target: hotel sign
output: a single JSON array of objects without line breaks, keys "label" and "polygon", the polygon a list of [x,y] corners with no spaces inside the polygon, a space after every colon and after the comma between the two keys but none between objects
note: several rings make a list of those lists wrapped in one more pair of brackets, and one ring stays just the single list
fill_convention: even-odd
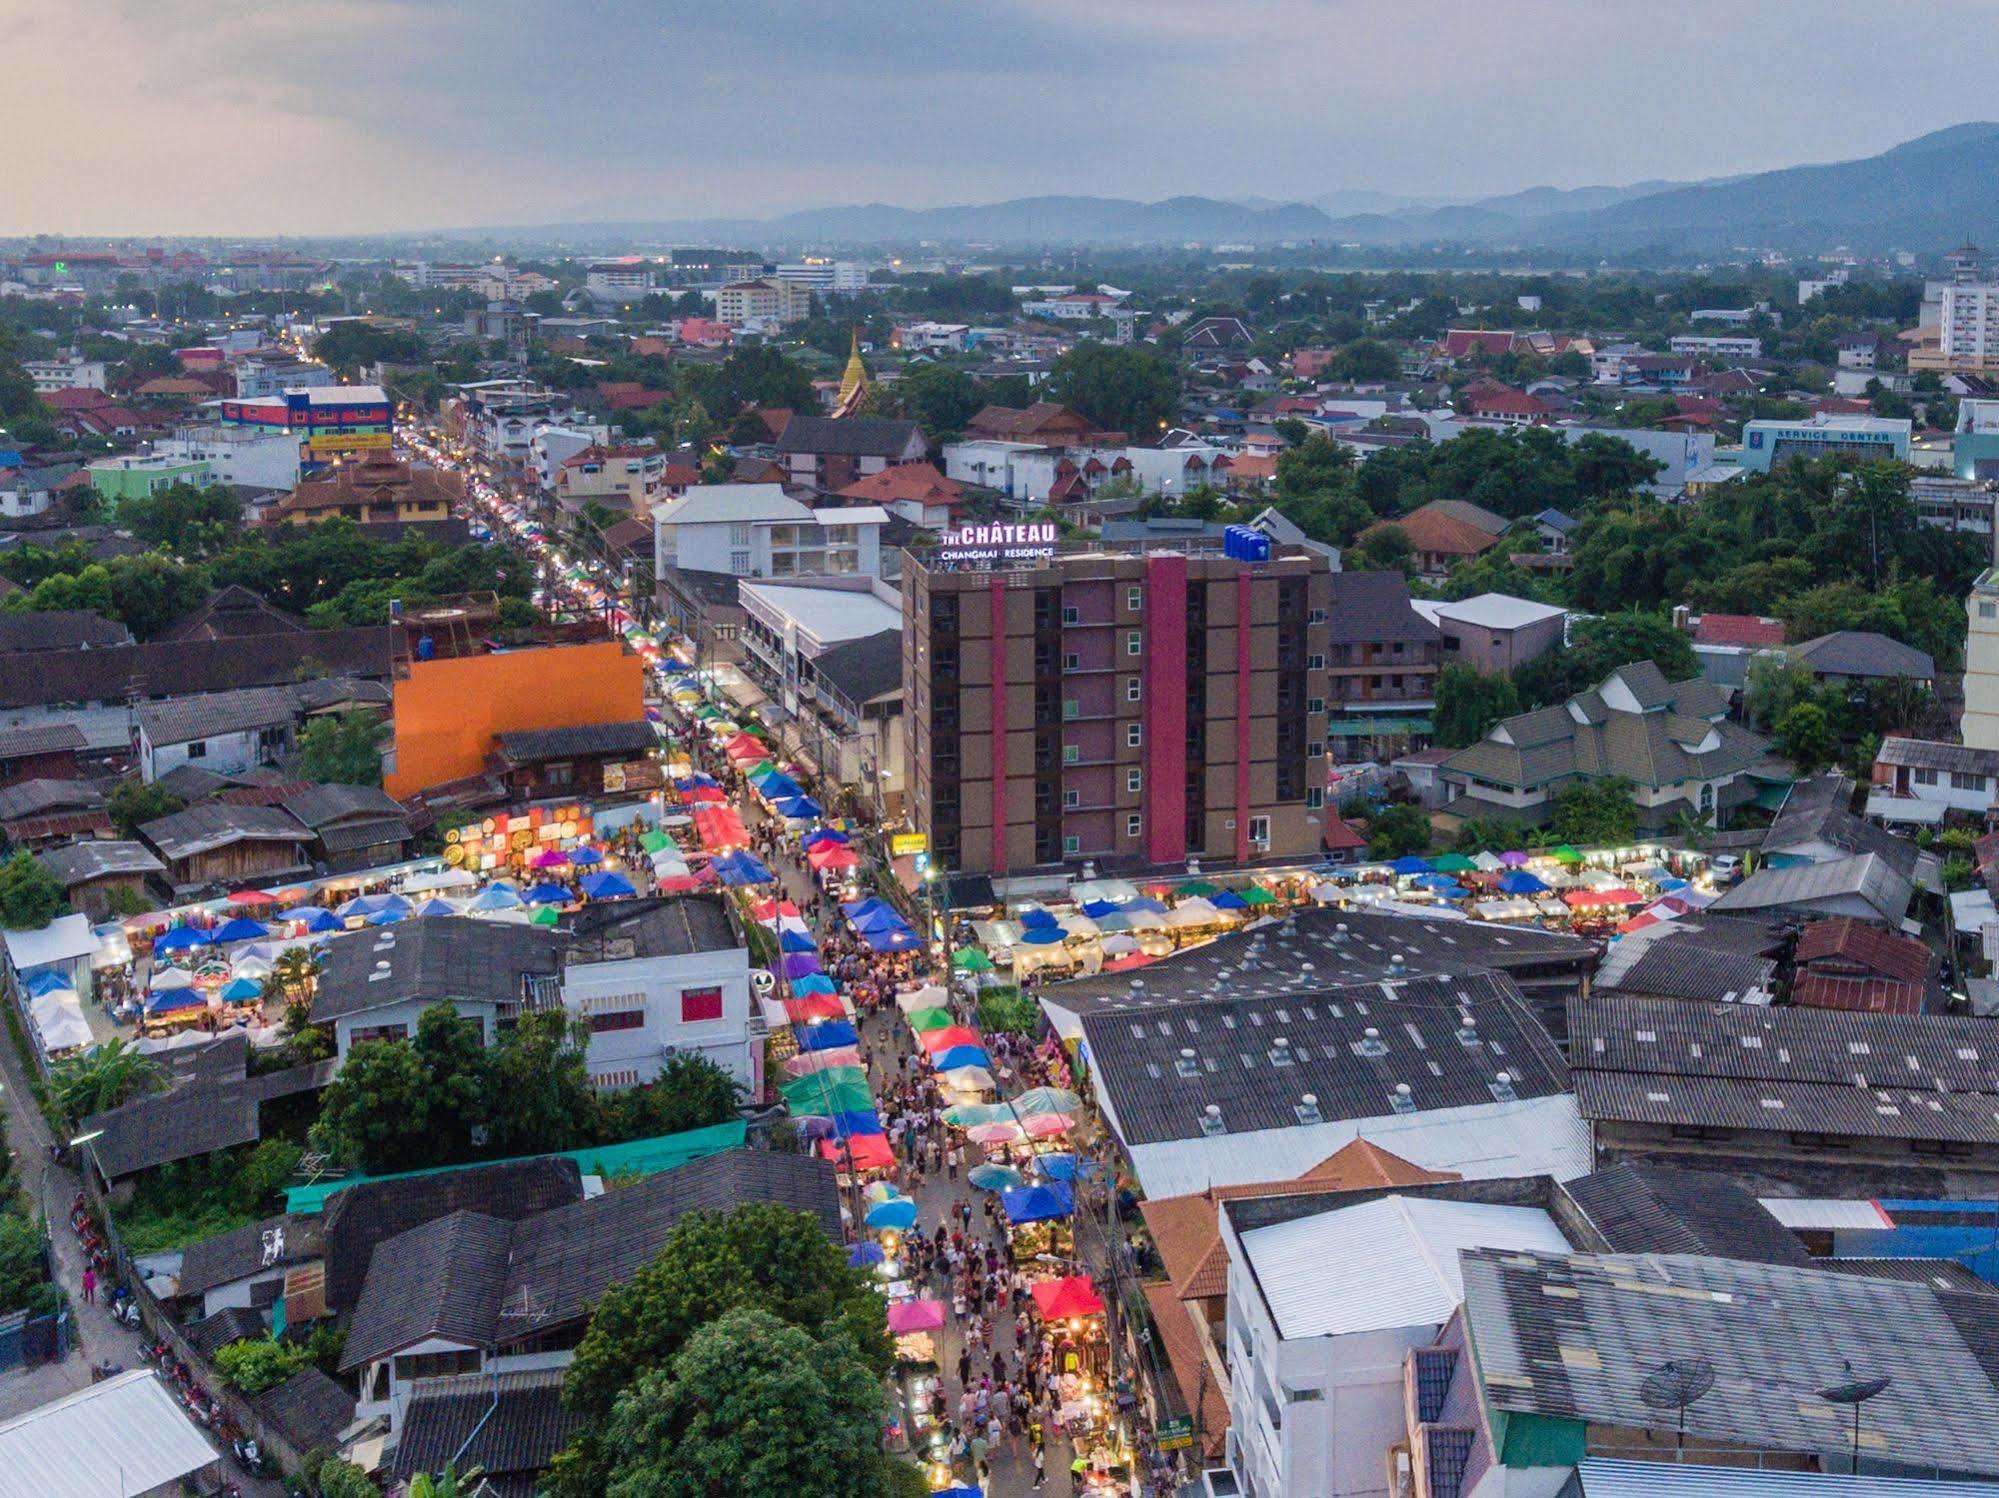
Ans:
[{"label": "hotel sign", "polygon": [[942,533],[936,557],[942,563],[989,564],[1000,561],[1043,559],[1053,556],[1059,533],[1055,522],[967,524]]}]

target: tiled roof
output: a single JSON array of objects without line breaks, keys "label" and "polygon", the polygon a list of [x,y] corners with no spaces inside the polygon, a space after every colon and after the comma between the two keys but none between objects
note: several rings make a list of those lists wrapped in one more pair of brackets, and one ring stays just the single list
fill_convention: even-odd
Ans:
[{"label": "tiled roof", "polygon": [[125,627],[88,609],[38,611],[0,615],[0,653],[76,650],[129,645],[133,637]]},{"label": "tiled roof", "polygon": [[1888,736],[1883,739],[1874,764],[1921,769],[1999,776],[1999,750],[1975,748],[1970,746],[1902,736]]},{"label": "tiled roof", "polygon": [[881,418],[834,418],[793,415],[775,444],[779,454],[842,455],[860,457],[900,458],[914,445],[922,447],[921,431],[913,420]]},{"label": "tiled roof", "polygon": [[321,1252],[321,1221],[317,1218],[280,1215],[192,1243],[185,1249],[177,1286],[179,1295],[198,1295],[266,1269],[274,1269],[315,1259]]},{"label": "tiled roof", "polygon": [[1717,1003],[1768,1002],[1774,991],[1777,963],[1766,958],[1717,949],[1681,939],[1668,927],[1657,939],[1637,942],[1621,941],[1615,945],[1596,977],[1595,990]]},{"label": "tiled roof", "polygon": [[63,649],[0,654],[0,709],[88,702],[122,702],[295,683],[304,675],[341,674],[384,680],[391,676],[393,631],[385,625],[222,640],[192,639],[86,649]]},{"label": "tiled roof", "polygon": [[520,1003],[526,976],[557,972],[559,938],[541,928],[445,916],[333,936],[320,947],[321,966],[312,1004],[313,1022],[321,1023],[395,1004],[460,999],[502,1004]]},{"label": "tiled roof", "polygon": [[165,873],[165,866],[143,845],[137,842],[92,839],[57,848],[47,849],[35,855],[44,870],[67,890],[95,879],[119,875],[149,875]]},{"label": "tiled roof", "polygon": [[141,704],[135,716],[148,742],[156,748],[286,724],[296,717],[299,708],[296,692],[289,686],[270,686]]},{"label": "tiled roof", "polygon": [[329,784],[313,784],[286,797],[281,805],[304,825],[317,831],[335,823],[355,818],[388,818],[404,821],[407,816],[402,806],[378,787]]},{"label": "tiled roof", "polygon": [[[62,811],[86,811],[105,806],[105,796],[90,782],[78,779],[54,778],[35,778],[0,788],[0,821],[10,821]],[[72,725],[61,725],[70,732],[77,732]]]},{"label": "tiled roof", "polygon": [[557,1368],[495,1375],[473,1374],[420,1381],[413,1386],[391,1461],[393,1475],[405,1478],[441,1472],[447,1464],[483,1474],[482,1491],[492,1490],[496,1498],[524,1498],[536,1488],[538,1478],[577,1431],[581,1418],[565,1408],[561,1397],[565,1372]]},{"label": "tiled roof", "polygon": [[568,757],[619,754],[641,755],[659,743],[650,723],[643,719],[633,721],[502,733],[498,737],[499,752],[512,764],[518,765]]},{"label": "tiled roof", "polygon": [[[257,1340],[267,1335],[269,1330],[260,1312],[244,1307],[226,1307],[207,1317],[195,1321],[184,1327],[184,1335],[196,1351],[211,1359],[217,1351],[235,1341],[248,1339]],[[349,1400],[348,1412],[351,1419],[352,1404]]]},{"label": "tiled roof", "polygon": [[1798,1237],[1780,1224],[1758,1200],[1725,1176],[1627,1161],[1565,1183],[1563,1188],[1602,1239],[1604,1250],[1620,1253],[1684,1253],[1805,1267],[1814,1263]]},{"label": "tiled roof", "polygon": [[1920,982],[1928,973],[1932,955],[1925,942],[1848,918],[1813,921],[1802,930],[1793,956],[1796,964],[1826,973],[1869,973],[1908,982]]},{"label": "tiled roof", "polygon": [[1864,631],[1841,631],[1819,636],[1791,647],[1791,654],[1816,674],[1872,679],[1905,678],[1923,682],[1936,678],[1936,664],[1930,655],[1879,633]]},{"label": "tiled roof", "polygon": [[1363,538],[1373,531],[1389,525],[1397,526],[1407,535],[1417,553],[1469,556],[1477,555],[1494,547],[1499,537],[1468,522],[1444,513],[1429,504],[1398,519],[1382,522],[1362,533]]},{"label": "tiled roof", "polygon": [[1145,1285],[1143,1290],[1169,1371],[1187,1410],[1196,1413],[1202,1456],[1214,1458],[1224,1451],[1231,1418],[1229,1403],[1218,1378],[1205,1368],[1205,1355],[1200,1335],[1191,1318],[1198,1313],[1164,1285]]},{"label": "tiled roof", "polygon": [[962,499],[963,485],[944,476],[929,461],[892,465],[836,491],[837,497],[874,504],[888,505],[899,502],[939,506],[956,504]]},{"label": "tiled roof", "polygon": [[354,1400],[349,1393],[317,1367],[308,1367],[254,1399],[254,1406],[298,1452],[333,1448],[345,1427],[354,1421]]},{"label": "tiled roof", "polygon": [[285,811],[275,807],[238,806],[209,801],[139,826],[139,835],[170,862],[241,842],[288,843],[301,846],[310,841],[310,833]]},{"label": "tiled roof", "polygon": [[1438,627],[1413,609],[1406,578],[1397,571],[1344,571],[1332,577],[1332,605],[1328,615],[1335,645],[1392,642],[1436,643],[1441,638]]}]

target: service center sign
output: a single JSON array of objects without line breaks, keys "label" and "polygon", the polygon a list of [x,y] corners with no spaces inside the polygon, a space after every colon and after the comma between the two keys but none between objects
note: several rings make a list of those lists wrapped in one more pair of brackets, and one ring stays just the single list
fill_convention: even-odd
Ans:
[{"label": "service center sign", "polygon": [[937,555],[939,561],[946,563],[990,563],[1000,561],[1041,559],[1053,556],[1058,538],[1058,526],[1053,522],[969,524],[943,533]]}]

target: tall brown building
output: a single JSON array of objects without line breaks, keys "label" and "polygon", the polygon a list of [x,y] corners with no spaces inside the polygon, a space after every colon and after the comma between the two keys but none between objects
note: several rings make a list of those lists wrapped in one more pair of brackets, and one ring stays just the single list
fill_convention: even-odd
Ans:
[{"label": "tall brown building", "polygon": [[947,545],[905,560],[904,661],[905,723],[913,814],[939,868],[1006,875],[1088,858],[1109,868],[1169,867],[1192,856],[1235,864],[1311,857],[1319,853],[1325,816],[1332,584],[1329,558],[1314,549],[1278,547],[1267,561],[1242,561],[1216,551],[1063,547],[1057,555],[988,557]]}]

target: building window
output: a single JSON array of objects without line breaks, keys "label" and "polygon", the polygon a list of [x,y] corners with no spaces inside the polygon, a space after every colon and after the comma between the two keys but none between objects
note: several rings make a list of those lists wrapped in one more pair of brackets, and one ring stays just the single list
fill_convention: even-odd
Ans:
[{"label": "building window", "polygon": [[1141,633],[1133,631],[1128,634],[1127,643],[1127,652],[1129,656],[1138,657],[1143,654],[1143,645]]},{"label": "building window", "polygon": [[357,1027],[350,1032],[350,1046],[372,1041],[401,1041],[407,1039],[408,1029],[406,1024],[398,1023]]},{"label": "building window", "polygon": [[1076,720],[1080,715],[1080,705],[1075,699],[1064,699],[1062,713],[1064,720]]},{"label": "building window", "polygon": [[1308,712],[1316,714],[1325,712],[1326,708],[1325,699],[1317,697],[1308,699]]},{"label": "building window", "polygon": [[1080,791],[1076,789],[1065,789],[1063,793],[1063,805],[1065,809],[1080,809]]},{"label": "building window", "polygon": [[1324,743],[1319,741],[1313,741],[1308,746],[1308,758],[1319,758],[1324,756]]},{"label": "building window", "polygon": [[1255,816],[1248,819],[1248,839],[1252,846],[1267,846],[1270,838],[1270,826],[1268,816]]},{"label": "building window", "polygon": [[1081,746],[1073,744],[1064,744],[1063,749],[1063,764],[1068,765],[1080,764],[1081,760]]},{"label": "building window", "polygon": [[1309,809],[1317,809],[1323,807],[1324,801],[1324,789],[1320,787],[1312,787],[1307,789],[1306,804]]},{"label": "building window", "polygon": [[645,1020],[645,1011],[641,1008],[591,1013],[588,1019],[589,1029],[592,1034],[631,1030],[643,1028]]},{"label": "building window", "polygon": [[478,1372],[481,1365],[481,1354],[476,1350],[468,1350],[405,1355],[394,1358],[395,1373],[398,1381],[407,1382],[412,1380]]},{"label": "building window", "polygon": [[1126,780],[1128,793],[1139,793],[1142,785],[1142,771],[1136,768],[1128,769]]},{"label": "building window", "polygon": [[746,550],[737,550],[730,553],[730,567],[732,575],[741,576],[747,575],[750,570],[750,553]]},{"label": "building window", "polygon": [[1322,654],[1311,654],[1308,659],[1308,669],[1315,671],[1322,671],[1326,669],[1326,657]]},{"label": "building window", "polygon": [[1078,606],[1063,606],[1061,614],[1061,622],[1065,625],[1074,625],[1080,623],[1080,612]]},{"label": "building window", "polygon": [[1951,772],[1951,785],[1954,790],[1982,792],[1985,788],[1986,777],[1981,774]]},{"label": "building window", "polygon": [[681,994],[681,1023],[694,1023],[719,1020],[723,1013],[723,996],[721,987],[707,987],[695,989],[684,989]]},{"label": "building window", "polygon": [[208,752],[208,746],[206,741],[194,741],[185,746],[185,754],[187,759],[194,759],[206,757]]},{"label": "building window", "polygon": [[1980,618],[1989,620],[1999,617],[1999,606],[1989,602],[1982,602],[1978,605]]},{"label": "building window", "polygon": [[1076,652],[1067,652],[1064,656],[1064,670],[1073,671],[1080,669],[1080,655]]},{"label": "building window", "polygon": [[1125,739],[1128,748],[1140,748],[1142,741],[1142,725],[1136,722],[1127,723]]},{"label": "building window", "polygon": [[1141,701],[1142,687],[1140,678],[1134,677],[1127,680],[1126,695],[1127,701],[1135,703]]},{"label": "building window", "polygon": [[1130,611],[1139,611],[1142,607],[1143,591],[1141,586],[1133,585],[1128,588],[1127,597],[1127,606]]},{"label": "building window", "polygon": [[1915,784],[1926,786],[1936,786],[1938,782],[1938,772],[1933,769],[1918,768],[1913,771],[1912,777]]},{"label": "building window", "polygon": [[1141,835],[1142,827],[1142,818],[1139,814],[1128,815],[1126,821],[1126,836],[1135,838]]},{"label": "building window", "polygon": [[1327,622],[1327,610],[1320,608],[1314,608],[1309,611],[1308,624],[1322,624]]},{"label": "building window", "polygon": [[1062,842],[1063,853],[1065,857],[1074,856],[1080,854],[1080,837],[1076,835],[1064,835]]}]

